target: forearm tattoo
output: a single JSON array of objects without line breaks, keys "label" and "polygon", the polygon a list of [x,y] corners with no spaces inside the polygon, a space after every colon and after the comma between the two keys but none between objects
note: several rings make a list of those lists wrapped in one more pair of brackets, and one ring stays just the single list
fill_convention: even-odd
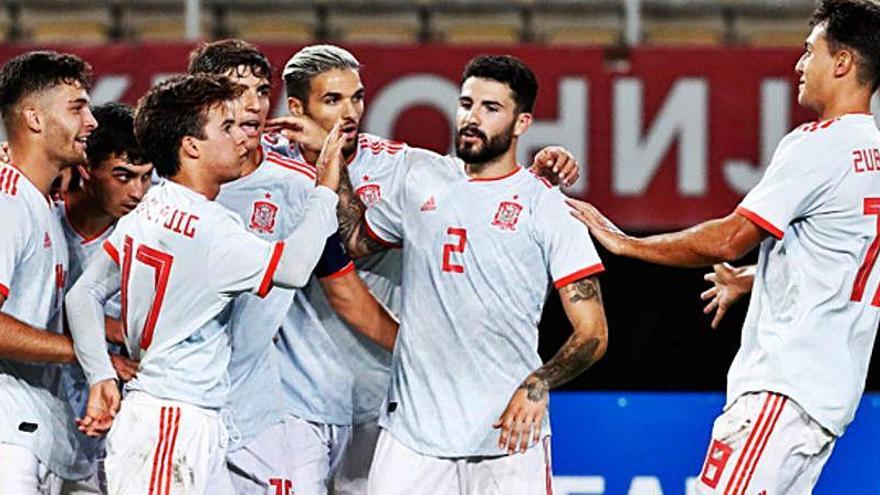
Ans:
[{"label": "forearm tattoo", "polygon": [[[590,367],[598,360],[597,350],[600,346],[600,339],[592,336],[586,337],[574,333],[559,350],[553,358],[533,373],[521,384],[520,388],[526,390],[529,401],[538,402],[543,400],[550,389],[555,388],[571,380]],[[568,298],[571,303],[595,299],[601,304],[601,293],[598,280],[594,278],[586,278],[565,287],[562,296]]]},{"label": "forearm tattoo", "polygon": [[358,224],[363,218],[366,207],[357,196],[354,192],[347,169],[347,167],[341,167],[339,185],[337,193],[339,198],[337,212],[340,236],[345,240],[349,240],[356,231]]},{"label": "forearm tattoo", "polygon": [[600,287],[597,279],[593,278],[585,278],[564,287],[562,297],[568,297],[570,303],[576,303],[582,301],[586,301],[596,298],[601,305],[602,301]]}]

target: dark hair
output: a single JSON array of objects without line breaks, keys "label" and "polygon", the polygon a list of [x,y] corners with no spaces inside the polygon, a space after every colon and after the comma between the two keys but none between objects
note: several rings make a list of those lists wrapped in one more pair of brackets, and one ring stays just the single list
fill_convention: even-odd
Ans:
[{"label": "dark hair", "polygon": [[32,51],[15,57],[6,62],[0,69],[0,112],[7,131],[14,127],[13,120],[15,106],[25,98],[31,95],[54,87],[61,84],[70,84],[79,83],[87,90],[91,89],[93,75],[91,66],[80,58],[74,55],[49,51]]},{"label": "dark hair", "polygon": [[319,75],[334,69],[349,70],[359,70],[361,66],[358,60],[349,51],[337,46],[324,44],[308,46],[295,53],[287,62],[283,71],[283,76],[287,96],[297,98],[305,106],[308,100],[312,79]]},{"label": "dark hair", "polygon": [[210,108],[237,98],[243,93],[244,87],[234,83],[227,77],[204,74],[177,76],[163,82],[152,88],[139,100],[134,119],[134,133],[148,160],[152,162],[159,176],[168,177],[175,175],[180,169],[179,152],[183,137],[190,136],[204,140],[204,128]]},{"label": "dark hair", "polygon": [[845,47],[856,53],[857,79],[861,84],[869,86],[873,93],[880,85],[880,4],[870,0],[823,0],[814,12],[811,19],[811,26],[824,25],[827,43],[832,54]]},{"label": "dark hair", "polygon": [[468,63],[464,70],[461,81],[463,83],[471,77],[489,79],[506,84],[511,90],[519,113],[533,113],[537,92],[538,84],[534,73],[525,63],[515,57],[503,55],[482,55],[474,58]]},{"label": "dark hair", "polygon": [[266,79],[271,82],[272,78],[272,67],[265,55],[255,46],[242,40],[236,39],[228,39],[202,44],[191,52],[189,56],[188,73],[193,74],[199,73],[224,75],[231,71],[238,71],[240,67],[246,67],[257,77]]},{"label": "dark hair", "polygon": [[134,132],[134,111],[132,107],[121,103],[112,102],[92,108],[92,112],[99,126],[89,135],[87,143],[87,166],[92,167],[97,167],[113,155],[120,156],[124,155],[131,164],[143,164],[149,162],[136,140]]}]

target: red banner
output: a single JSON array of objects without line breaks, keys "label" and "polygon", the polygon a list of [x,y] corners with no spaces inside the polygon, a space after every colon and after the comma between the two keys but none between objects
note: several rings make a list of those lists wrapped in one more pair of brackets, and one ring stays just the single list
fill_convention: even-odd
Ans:
[{"label": "red banner", "polygon": [[[759,178],[780,137],[797,125],[814,117],[797,105],[797,77],[793,69],[800,52],[786,49],[673,49],[639,48],[620,58],[609,58],[604,50],[526,46],[499,49],[417,45],[400,47],[348,46],[363,64],[362,75],[368,97],[363,130],[443,152],[449,152],[461,70],[470,57],[486,51],[516,54],[532,67],[539,77],[540,89],[533,126],[521,141],[521,160],[544,145],[561,144],[573,152],[583,167],[583,178],[570,192],[596,204],[624,227],[642,230],[668,229],[727,214]],[[158,78],[185,70],[190,44],[117,45],[63,48],[82,56],[94,66],[98,77],[92,94],[95,101],[121,100],[132,103]],[[261,46],[279,72],[298,45]],[[282,83],[274,81],[275,115],[286,111]],[[0,46],[0,58],[6,59],[30,47]]]}]

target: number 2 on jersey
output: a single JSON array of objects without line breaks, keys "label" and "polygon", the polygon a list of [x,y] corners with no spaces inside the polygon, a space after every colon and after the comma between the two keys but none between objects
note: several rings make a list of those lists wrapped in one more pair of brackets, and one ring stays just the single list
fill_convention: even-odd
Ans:
[{"label": "number 2 on jersey", "polygon": [[[860,267],[852,289],[850,300],[856,302],[860,302],[863,298],[867,282],[875,264],[880,250],[880,198],[864,198],[864,215],[870,215],[877,216],[877,233],[869,247],[865,258]],[[880,288],[878,288],[873,297],[871,305],[880,307]]]},{"label": "number 2 on jersey", "polygon": [[[151,343],[154,331],[164,298],[173,261],[173,256],[144,245],[139,245],[134,255],[134,259],[149,267],[154,269],[154,294],[148,315],[143,327],[139,347],[145,351]],[[129,235],[124,238],[122,270],[122,312],[121,317],[124,330],[127,334],[127,317],[129,301],[128,288],[132,262],[133,240]]]},{"label": "number 2 on jersey", "polygon": [[463,253],[467,242],[467,229],[451,227],[447,230],[447,234],[458,238],[456,243],[448,243],[443,245],[442,271],[447,272],[460,273],[464,273],[464,266],[459,264],[452,263],[450,260],[452,253]]}]

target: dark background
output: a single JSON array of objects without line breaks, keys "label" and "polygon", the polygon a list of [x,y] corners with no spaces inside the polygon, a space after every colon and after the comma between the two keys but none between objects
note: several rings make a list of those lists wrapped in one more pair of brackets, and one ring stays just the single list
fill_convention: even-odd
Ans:
[{"label": "dark background", "polygon": [[[702,313],[704,305],[699,294],[711,286],[702,276],[712,269],[683,269],[663,267],[615,256],[597,246],[606,270],[599,276],[609,329],[609,345],[604,359],[562,388],[574,390],[725,391],[726,374],[739,346],[741,329],[748,305],[747,296],[730,309],[717,330],[710,329],[711,317]],[[551,358],[572,332],[556,290],[551,290],[540,326],[539,352],[545,361]],[[880,352],[875,344],[866,390],[880,391]],[[755,251],[735,265],[755,263],[757,256]]]}]

